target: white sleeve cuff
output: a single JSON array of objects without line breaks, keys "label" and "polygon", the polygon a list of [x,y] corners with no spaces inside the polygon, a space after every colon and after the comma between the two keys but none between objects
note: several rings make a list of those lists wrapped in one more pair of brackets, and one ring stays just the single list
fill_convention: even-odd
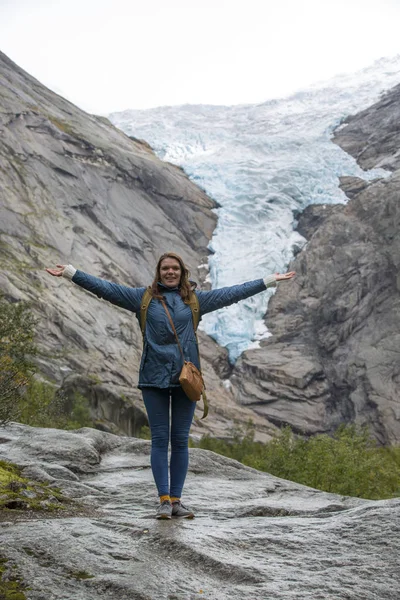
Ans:
[{"label": "white sleeve cuff", "polygon": [[276,275],[274,274],[270,274],[272,275],[269,275],[264,278],[263,279],[264,283],[267,288],[270,287],[276,287]]},{"label": "white sleeve cuff", "polygon": [[69,263],[64,269],[63,273],[63,277],[65,277],[71,280],[75,274],[76,273],[76,269],[71,265]]}]

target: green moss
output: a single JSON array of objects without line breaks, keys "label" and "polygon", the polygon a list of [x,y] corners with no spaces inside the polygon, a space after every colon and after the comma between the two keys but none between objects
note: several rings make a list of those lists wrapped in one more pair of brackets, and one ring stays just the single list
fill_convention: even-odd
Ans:
[{"label": "green moss", "polygon": [[36,248],[43,250],[47,250],[49,249],[49,245],[44,244],[43,241],[40,240],[36,238],[28,238],[26,241],[28,244]]},{"label": "green moss", "polygon": [[16,174],[24,188],[28,188],[27,183],[25,178],[22,173],[22,172],[26,173],[26,167],[24,163],[20,158],[18,155],[14,154],[10,156],[9,157],[9,164]]},{"label": "green moss", "polygon": [[87,376],[93,383],[97,384],[101,384],[102,382],[101,378],[96,374],[90,374],[90,372]]},{"label": "green moss", "polygon": [[147,440],[151,439],[151,434],[149,426],[145,425],[143,425],[140,430],[139,433],[138,437],[142,439],[147,439]]},{"label": "green moss", "polygon": [[[20,475],[20,471],[17,466],[0,460],[0,510],[5,511],[20,512],[27,509],[32,510],[51,512],[65,509],[65,503],[70,502],[70,500],[64,497],[58,488],[52,488],[46,483],[39,483],[29,484],[29,480]],[[25,492],[33,492],[37,495],[33,498],[27,497],[20,493]],[[15,508],[8,506],[14,501],[19,503]],[[48,501],[46,507],[40,504],[44,501]]]},{"label": "green moss", "polygon": [[32,263],[25,261],[16,259],[10,245],[9,249],[5,246],[4,253],[2,248],[2,259],[0,262],[0,266],[5,269],[8,267],[7,263],[11,264],[13,273],[23,274],[26,272],[32,272]]},{"label": "green moss", "polygon": [[18,477],[20,472],[20,471],[17,466],[13,464],[3,460],[0,460],[0,484],[2,483],[3,479],[5,480],[10,476]]},{"label": "green moss", "polygon": [[80,571],[76,572],[70,572],[71,577],[75,578],[77,580],[83,580],[87,579],[94,578],[94,575],[90,575],[90,574],[84,571]]},{"label": "green moss", "polygon": [[69,135],[73,136],[74,132],[70,125],[68,123],[59,120],[50,115],[47,115],[48,118],[50,122],[54,125],[60,130]]},{"label": "green moss", "polygon": [[[3,600],[26,600],[26,596],[24,592],[26,586],[22,582],[18,576],[18,574],[14,574],[10,575],[9,570],[7,567],[8,559],[0,556],[0,598]],[[4,574],[7,573],[7,581],[3,581]],[[13,570],[17,570],[15,565],[9,565]]]}]

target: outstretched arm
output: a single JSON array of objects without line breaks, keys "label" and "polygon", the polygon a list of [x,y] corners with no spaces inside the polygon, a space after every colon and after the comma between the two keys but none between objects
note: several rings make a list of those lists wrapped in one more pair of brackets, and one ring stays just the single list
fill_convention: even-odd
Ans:
[{"label": "outstretched arm", "polygon": [[81,287],[108,301],[117,306],[124,308],[133,312],[138,312],[140,309],[141,300],[144,294],[145,288],[133,288],[110,282],[93,276],[76,269],[71,265],[57,265],[56,269],[47,268],[46,271],[53,276],[61,277],[62,276],[68,278]]},{"label": "outstretched arm", "polygon": [[214,311],[227,306],[266,290],[269,287],[276,286],[276,281],[284,281],[292,278],[296,272],[290,272],[285,274],[280,274],[270,275],[264,278],[242,284],[209,291],[199,291],[197,294],[199,301],[201,315]]}]

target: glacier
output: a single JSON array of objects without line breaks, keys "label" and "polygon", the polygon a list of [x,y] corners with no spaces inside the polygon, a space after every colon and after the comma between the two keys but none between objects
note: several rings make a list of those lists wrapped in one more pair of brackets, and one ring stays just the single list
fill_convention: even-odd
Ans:
[{"label": "glacier", "polygon": [[[309,204],[346,203],[346,197],[339,187],[339,177],[344,175],[372,179],[389,175],[380,168],[364,172],[352,158],[331,141],[333,130],[340,125],[346,116],[356,113],[377,101],[384,91],[400,83],[400,56],[384,58],[356,73],[340,75],[326,82],[321,82],[285,98],[269,100],[260,104],[228,106],[190,105],[174,106],[143,110],[130,110],[109,114],[110,121],[127,134],[148,141],[159,157],[182,167],[188,176],[218,202],[218,223],[209,246],[209,278],[213,289],[259,278],[271,273],[285,272],[295,252],[303,247],[305,241],[295,229],[297,215]],[[200,326],[221,345],[227,347],[231,363],[246,349],[258,346],[260,340],[270,335],[263,321],[273,289],[240,303],[205,316]],[[289,281],[277,285],[290,285]]]}]

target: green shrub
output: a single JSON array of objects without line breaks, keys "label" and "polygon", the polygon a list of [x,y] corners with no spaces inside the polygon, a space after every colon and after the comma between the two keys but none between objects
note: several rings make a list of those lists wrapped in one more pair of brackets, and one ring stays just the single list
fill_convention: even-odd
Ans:
[{"label": "green shrub", "polygon": [[140,430],[138,437],[141,439],[147,439],[147,440],[151,439],[151,434],[150,427],[147,425],[143,425]]},{"label": "green shrub", "polygon": [[83,427],[95,427],[91,418],[89,403],[85,397],[77,392],[75,392],[72,403],[72,409],[68,416],[66,424],[64,428],[67,429],[75,429]]},{"label": "green shrub", "polygon": [[34,327],[36,322],[29,309],[28,305],[22,302],[14,303],[7,302],[4,298],[0,296],[0,424],[4,424],[11,420],[18,420],[20,409],[19,402],[22,390],[27,386],[36,370],[31,359],[38,353],[34,341]]},{"label": "green shrub", "polygon": [[20,422],[37,427],[44,427],[66,429],[77,429],[83,427],[93,427],[94,425],[90,415],[90,408],[87,399],[79,393],[75,393],[71,401],[64,396],[63,392],[50,384],[42,381],[32,380],[22,396],[20,402]]},{"label": "green shrub", "polygon": [[236,428],[231,441],[225,441],[204,436],[197,446],[214,451],[237,460],[249,466],[272,474],[276,476],[332,493],[374,499],[380,499],[400,496],[400,447],[382,448],[377,446],[366,428],[358,428],[353,425],[340,427],[332,437],[324,434],[306,438],[294,435],[290,427],[285,427],[269,442],[265,444],[254,441],[254,428],[250,422],[243,430]]},{"label": "green shrub", "polygon": [[19,421],[32,426],[43,427],[53,426],[50,423],[57,420],[60,410],[57,410],[56,390],[55,387],[45,382],[32,379],[28,386],[25,389],[20,399],[20,410]]},{"label": "green shrub", "polygon": [[71,401],[66,399],[61,391],[51,384],[34,379],[36,368],[32,359],[39,353],[34,341],[36,321],[31,312],[29,305],[23,302],[13,303],[8,302],[0,295],[0,425],[5,424],[13,419],[32,426],[74,429],[86,426],[94,426],[90,413],[89,405],[86,399],[80,394],[76,393]]}]

